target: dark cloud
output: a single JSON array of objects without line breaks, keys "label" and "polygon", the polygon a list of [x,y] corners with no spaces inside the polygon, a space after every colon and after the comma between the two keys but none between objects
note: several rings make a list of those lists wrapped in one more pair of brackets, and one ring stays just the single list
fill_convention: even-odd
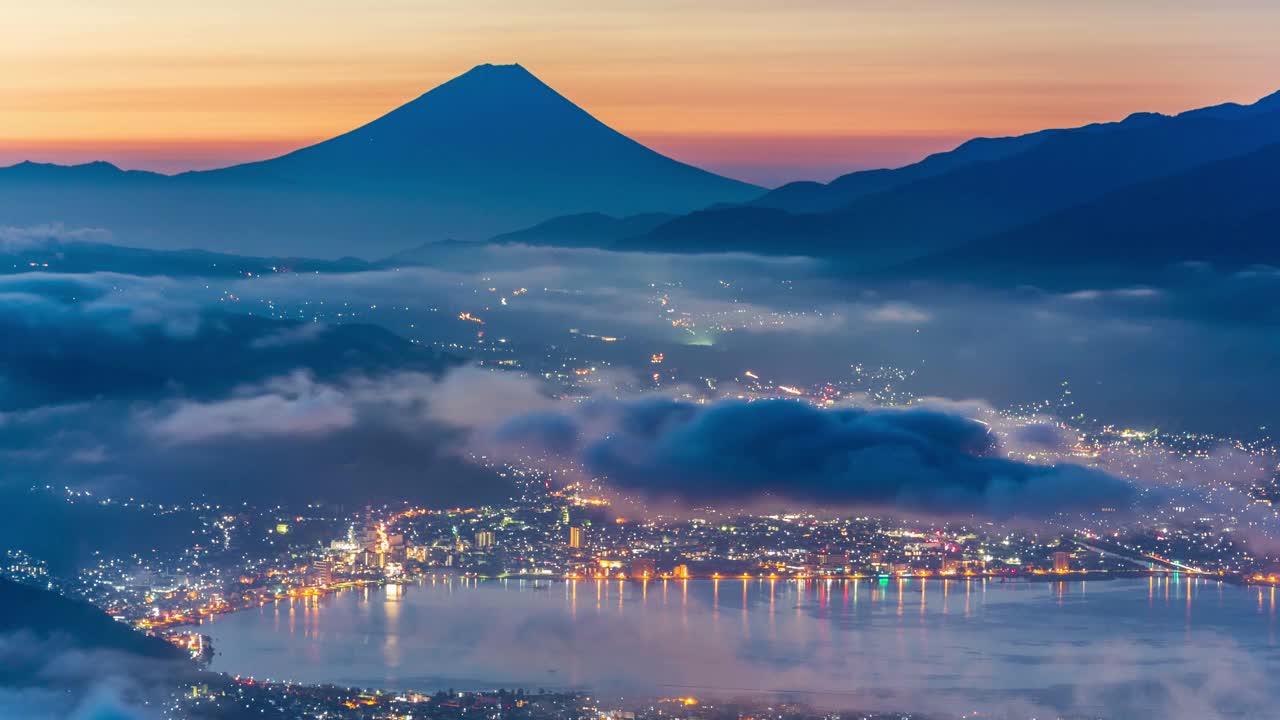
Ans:
[{"label": "dark cloud", "polygon": [[445,505],[497,501],[511,491],[508,483],[466,456],[468,430],[449,415],[450,384],[433,375],[408,371],[371,376],[355,373],[324,380],[302,370],[204,398],[178,393],[147,400],[100,399],[92,402],[0,414],[0,458],[15,479],[89,489],[114,497],[135,495],[164,501],[202,499],[226,503],[301,504],[316,501],[351,503],[409,500]]},{"label": "dark cloud", "polygon": [[[1103,506],[1128,507],[1138,499],[1138,492],[1128,481],[1094,470],[1073,465],[1041,466],[1002,459],[996,441],[983,424],[959,416],[928,410],[821,409],[805,403],[785,401],[728,401],[705,405],[662,400],[611,404],[584,411],[582,423],[598,424],[598,415],[611,415],[610,431],[578,446],[584,466],[622,490],[694,503],[744,502],[765,498],[827,506],[857,506],[941,514],[979,514],[998,517],[1050,515],[1060,511],[1093,511]],[[508,422],[498,436],[530,444],[566,438],[565,417],[543,416]]]},{"label": "dark cloud", "polygon": [[332,326],[271,319],[199,306],[184,287],[164,278],[138,278],[108,274],[77,276],[36,273],[0,278],[0,375],[0,410],[85,401],[101,397],[110,399],[156,397],[178,391],[195,394],[224,392],[235,385],[303,369],[325,378],[352,372],[397,369],[438,372],[454,361],[375,326],[355,324]]},{"label": "dark cloud", "polygon": [[[330,325],[278,320],[201,306],[189,284],[162,277],[30,273],[0,277],[0,460],[8,473],[0,481],[20,490],[36,483],[90,488],[105,494],[168,499],[204,498],[226,502],[360,502],[409,499],[457,503],[500,498],[507,487],[494,474],[467,461],[460,450],[465,434],[453,416],[464,415],[468,397],[442,392],[438,376],[459,361],[369,324]],[[501,393],[504,384],[490,379],[484,386]]]}]

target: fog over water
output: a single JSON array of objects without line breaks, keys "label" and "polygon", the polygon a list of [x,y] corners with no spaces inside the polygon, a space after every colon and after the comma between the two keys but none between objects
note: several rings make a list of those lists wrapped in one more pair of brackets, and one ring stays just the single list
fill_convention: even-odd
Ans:
[{"label": "fog over water", "polygon": [[425,690],[507,687],[586,688],[606,694],[641,693],[703,697],[796,696],[831,707],[932,711],[983,710],[994,713],[1087,712],[1105,707],[1112,716],[1212,717],[1264,707],[1280,698],[1270,679],[1280,667],[1275,592],[1183,577],[1061,583],[931,579],[836,581],[751,580],[622,582],[479,581],[441,577],[420,584],[350,591],[316,601],[284,601],[220,618],[204,627],[217,646],[214,670],[263,678]]}]

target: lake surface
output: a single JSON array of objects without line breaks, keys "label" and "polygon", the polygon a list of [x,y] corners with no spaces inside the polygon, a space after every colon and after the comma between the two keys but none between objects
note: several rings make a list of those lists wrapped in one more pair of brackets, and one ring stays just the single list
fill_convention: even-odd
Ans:
[{"label": "lake surface", "polygon": [[754,580],[618,582],[475,581],[442,577],[416,584],[349,591],[318,600],[284,601],[218,618],[203,628],[218,649],[212,669],[257,678],[397,689],[588,688],[601,692],[709,696],[794,694],[820,704],[857,709],[901,709],[952,714],[976,709],[1016,717],[1052,712],[1181,717],[1232,717],[1274,708],[1280,697],[1273,679],[1280,673],[1275,592],[1177,576],[1139,580],[1007,583],[992,580],[820,581]]}]

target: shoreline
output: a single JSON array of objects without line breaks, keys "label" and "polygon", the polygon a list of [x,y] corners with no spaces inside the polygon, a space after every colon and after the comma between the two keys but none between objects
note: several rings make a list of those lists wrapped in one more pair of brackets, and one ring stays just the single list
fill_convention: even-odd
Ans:
[{"label": "shoreline", "polygon": [[787,576],[775,574],[763,575],[722,575],[718,574],[647,578],[530,574],[488,576],[465,573],[443,573],[400,579],[374,579],[350,581],[329,586],[313,586],[295,589],[253,602],[226,605],[200,611],[196,617],[151,624],[129,623],[141,631],[162,636],[170,631],[201,626],[217,617],[278,603],[283,600],[321,598],[352,590],[386,586],[420,584],[430,579],[443,577],[479,582],[515,580],[551,583],[604,582],[632,583],[750,581],[765,582],[892,582],[941,580],[951,582],[982,580],[997,581],[1001,584],[1085,581],[1105,582],[1118,580],[1180,576],[1216,581],[1240,587],[1275,587],[1279,582],[1236,575],[1223,575],[1166,570],[1135,571],[1088,571],[1005,574],[1001,573],[941,574],[910,574]]}]

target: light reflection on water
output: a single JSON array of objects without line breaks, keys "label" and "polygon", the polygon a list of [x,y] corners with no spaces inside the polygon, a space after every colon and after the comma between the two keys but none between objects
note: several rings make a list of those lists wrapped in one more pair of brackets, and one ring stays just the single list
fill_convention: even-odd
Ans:
[{"label": "light reflection on water", "polygon": [[587,687],[607,691],[669,692],[677,688],[711,694],[795,692],[839,704],[921,704],[923,697],[978,703],[1014,701],[1086,710],[1111,695],[1150,704],[1186,691],[1211,697],[1216,691],[1238,703],[1276,701],[1269,679],[1280,669],[1274,592],[1175,575],[1138,580],[1007,583],[985,579],[744,580],[686,581],[484,581],[439,577],[404,586],[357,590],[319,599],[286,601],[219,618],[205,628],[218,650],[213,669],[253,677],[391,688]]}]

